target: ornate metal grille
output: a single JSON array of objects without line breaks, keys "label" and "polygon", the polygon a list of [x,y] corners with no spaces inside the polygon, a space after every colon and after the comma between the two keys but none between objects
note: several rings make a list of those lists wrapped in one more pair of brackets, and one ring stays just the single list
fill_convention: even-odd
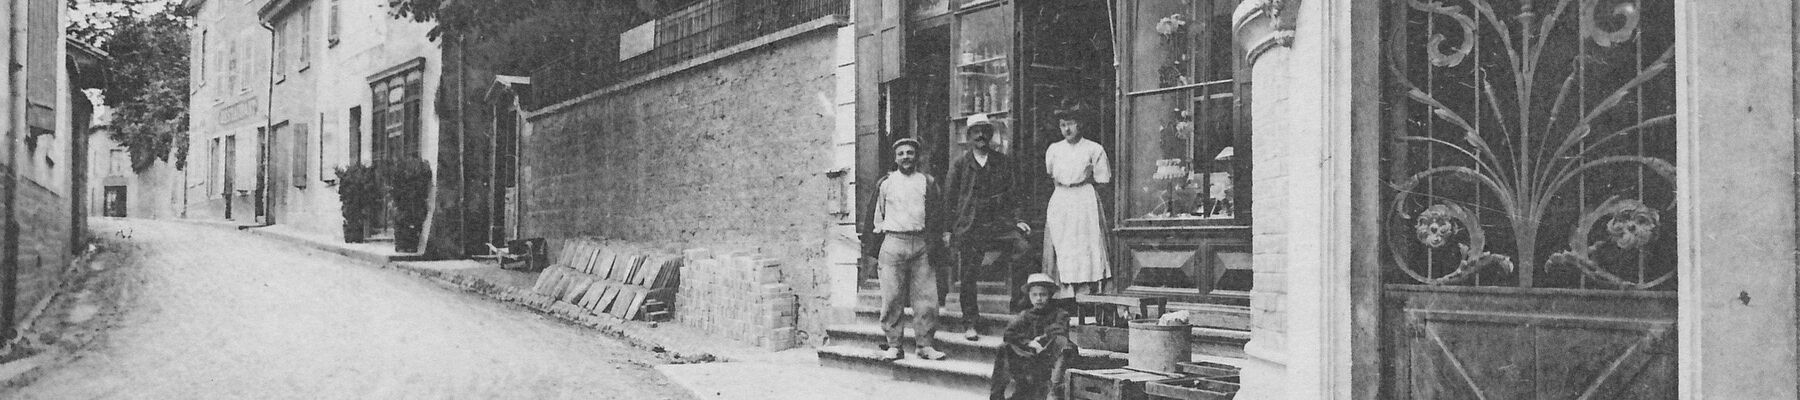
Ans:
[{"label": "ornate metal grille", "polygon": [[1386,185],[1383,228],[1389,284],[1504,286],[1537,288],[1670,290],[1674,285],[1674,85],[1672,0],[1447,0],[1398,0],[1388,8],[1383,40],[1384,116],[1383,180]]}]

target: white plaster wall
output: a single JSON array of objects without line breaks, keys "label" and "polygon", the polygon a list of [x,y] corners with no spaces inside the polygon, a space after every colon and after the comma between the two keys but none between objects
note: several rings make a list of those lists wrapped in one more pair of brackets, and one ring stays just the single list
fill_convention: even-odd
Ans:
[{"label": "white plaster wall", "polygon": [[1724,7],[1712,2],[1676,1],[1676,71],[1677,101],[1677,178],[1680,292],[1680,390],[1683,398],[1736,399],[1796,399],[1796,393],[1795,226],[1794,18],[1791,2],[1778,0],[1740,1]]}]

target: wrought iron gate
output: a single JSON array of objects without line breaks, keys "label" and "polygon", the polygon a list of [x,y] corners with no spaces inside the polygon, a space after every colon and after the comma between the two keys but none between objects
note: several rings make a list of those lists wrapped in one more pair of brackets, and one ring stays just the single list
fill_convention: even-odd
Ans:
[{"label": "wrought iron gate", "polygon": [[1398,0],[1387,3],[1383,22],[1382,227],[1384,399],[1672,398],[1675,387],[1675,149],[1672,0]]}]

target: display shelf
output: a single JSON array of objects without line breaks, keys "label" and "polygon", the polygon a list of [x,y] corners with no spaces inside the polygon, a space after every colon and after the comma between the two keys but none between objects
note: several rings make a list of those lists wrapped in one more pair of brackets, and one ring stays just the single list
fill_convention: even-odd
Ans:
[{"label": "display shelf", "polygon": [[959,63],[958,67],[974,66],[991,63],[998,61],[1006,61],[1009,57],[1005,55],[998,56],[982,59],[975,60],[970,62]]}]

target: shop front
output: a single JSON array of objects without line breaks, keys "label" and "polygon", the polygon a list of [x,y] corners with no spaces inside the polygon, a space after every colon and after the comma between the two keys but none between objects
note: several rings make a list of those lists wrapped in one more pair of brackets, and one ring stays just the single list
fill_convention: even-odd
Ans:
[{"label": "shop front", "polygon": [[[1251,281],[1249,156],[1246,72],[1231,41],[1231,14],[1238,0],[1141,0],[1052,2],[944,0],[861,1],[858,22],[859,98],[859,194],[868,205],[874,180],[893,167],[887,145],[900,138],[912,137],[924,143],[922,170],[942,177],[954,158],[970,150],[966,128],[983,121],[995,127],[993,149],[1012,157],[1023,218],[1035,228],[1030,238],[1036,261],[1053,184],[1044,172],[1045,149],[1061,137],[1054,111],[1076,105],[1093,111],[1082,124],[1083,136],[1103,146],[1110,160],[1112,183],[1099,186],[1113,279],[1102,289],[1106,294],[1170,299],[1174,308],[1207,311],[1214,318],[1201,318],[1217,328],[1248,330]],[[1005,278],[997,270],[981,278],[998,282]],[[863,277],[874,277],[873,265],[864,265]]]}]

